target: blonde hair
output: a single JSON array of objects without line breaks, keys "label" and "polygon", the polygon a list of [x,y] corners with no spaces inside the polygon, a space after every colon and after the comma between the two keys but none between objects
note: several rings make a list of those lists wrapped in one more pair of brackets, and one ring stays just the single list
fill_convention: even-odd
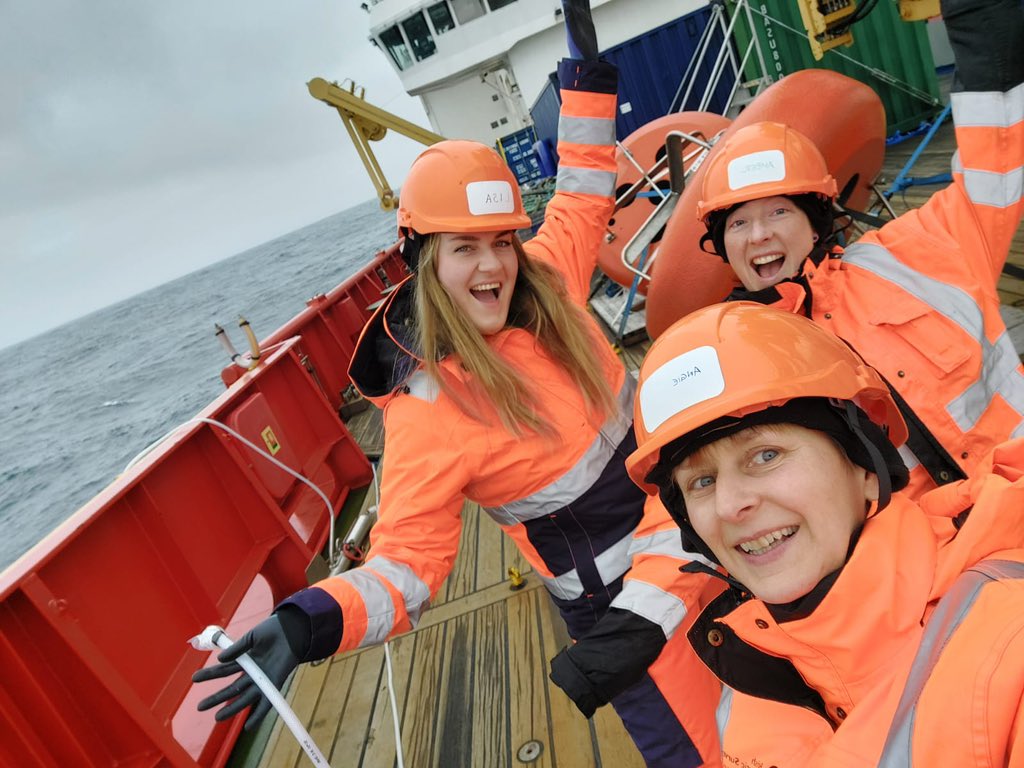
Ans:
[{"label": "blonde hair", "polygon": [[[517,435],[528,429],[540,434],[551,434],[550,426],[529,403],[534,399],[528,385],[514,369],[491,349],[480,332],[454,304],[437,276],[437,258],[440,236],[428,234],[421,248],[415,289],[418,342],[425,370],[470,418],[483,421],[482,413],[462,393],[454,394],[452,383],[440,368],[440,361],[453,354],[471,377],[470,386],[493,406],[505,427]],[[513,246],[517,255],[518,273],[510,305],[507,323],[529,331],[548,355],[568,373],[579,387],[588,405],[606,417],[614,410],[614,403],[585,313],[569,299],[562,276],[551,266],[528,257],[518,237],[513,235]]]}]

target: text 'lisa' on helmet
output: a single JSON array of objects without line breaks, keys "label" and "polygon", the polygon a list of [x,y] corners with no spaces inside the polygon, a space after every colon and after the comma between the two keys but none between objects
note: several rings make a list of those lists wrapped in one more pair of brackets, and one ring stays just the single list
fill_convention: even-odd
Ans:
[{"label": "text 'lisa' on helmet", "polygon": [[884,380],[842,341],[804,316],[750,302],[733,302],[708,306],[680,319],[656,339],[641,365],[634,419],[637,448],[625,461],[632,480],[652,495],[659,490],[647,480],[664,446],[723,416],[741,417],[799,398],[813,397],[855,402],[896,446],[907,440],[906,427]]},{"label": "text 'lisa' on helmet", "polygon": [[837,194],[837,186],[821,153],[811,140],[801,133],[783,124],[772,122],[758,122],[744,127],[727,137],[711,154],[702,180],[700,200],[697,205],[697,218],[706,223],[710,214],[759,198],[814,193],[833,200]]},{"label": "text 'lisa' on helmet", "polygon": [[458,140],[446,140],[431,146],[418,156],[401,188],[397,219],[400,236],[411,230],[423,234],[446,232],[485,232],[515,230],[530,226],[531,220],[524,210],[517,181],[506,163],[496,151],[478,142]]}]

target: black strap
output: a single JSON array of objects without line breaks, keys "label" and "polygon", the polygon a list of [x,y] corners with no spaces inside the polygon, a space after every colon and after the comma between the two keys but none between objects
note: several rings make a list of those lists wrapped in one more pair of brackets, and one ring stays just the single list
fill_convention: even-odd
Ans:
[{"label": "black strap", "polygon": [[840,206],[841,210],[841,215],[845,215],[855,220],[876,228],[880,228],[892,220],[887,219],[871,214],[842,206]]},{"label": "black strap", "polygon": [[895,402],[908,428],[907,445],[938,486],[959,480],[966,479],[967,475],[960,466],[924,424],[896,389],[887,380],[886,382]]}]

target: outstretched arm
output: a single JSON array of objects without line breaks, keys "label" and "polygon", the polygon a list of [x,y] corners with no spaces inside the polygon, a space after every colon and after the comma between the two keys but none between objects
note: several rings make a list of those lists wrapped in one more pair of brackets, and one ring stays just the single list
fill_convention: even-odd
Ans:
[{"label": "outstretched arm", "polygon": [[555,194],[548,205],[544,222],[535,238],[526,243],[526,250],[533,257],[551,264],[564,275],[570,296],[581,305],[587,298],[599,248],[613,210],[616,178],[615,142],[615,114],[617,99],[617,70],[613,65],[597,60],[597,42],[587,0],[564,0],[567,41],[572,58],[561,61],[558,70],[562,103],[560,116],[558,142],[559,165]]},{"label": "outstretched arm", "polygon": [[[951,98],[958,150],[953,159],[953,184],[934,195],[923,207],[902,216],[878,232],[882,245],[901,241],[922,231],[936,238],[948,237],[981,276],[989,274],[994,285],[1005,263],[1012,240],[1024,213],[1024,10],[1021,0],[942,0],[942,14],[957,63],[956,80]],[[925,241],[920,248],[900,249],[912,266],[927,274],[934,272],[936,259]]]}]

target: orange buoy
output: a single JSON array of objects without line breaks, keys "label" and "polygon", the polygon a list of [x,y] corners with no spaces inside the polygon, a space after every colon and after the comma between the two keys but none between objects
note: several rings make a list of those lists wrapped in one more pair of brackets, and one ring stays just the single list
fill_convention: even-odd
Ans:
[{"label": "orange buoy", "polygon": [[[831,70],[809,69],[790,74],[761,93],[732,123],[720,139],[719,143],[743,126],[762,121],[774,121],[787,124],[809,137],[818,147],[838,185],[840,197],[849,208],[863,209],[872,193],[871,186],[882,165],[885,146],[885,112],[878,95],[866,85]],[[692,311],[724,299],[737,283],[732,269],[717,256],[704,253],[699,246],[699,240],[706,230],[695,214],[705,162],[688,181],[661,241],[647,294],[646,321],[648,333],[653,339],[677,320]]]},{"label": "orange buoy", "polygon": [[[730,119],[716,113],[689,111],[669,114],[648,123],[636,130],[623,141],[616,154],[618,167],[616,198],[620,197],[661,159],[665,152],[665,135],[671,131],[680,131],[689,134],[698,134],[709,140],[729,126]],[[621,252],[661,201],[658,197],[637,195],[614,213],[608,224],[608,232],[598,254],[598,263],[604,273],[623,286],[630,287],[635,275],[622,263]],[[652,179],[659,189],[669,190],[668,174],[665,170],[660,176]],[[684,157],[693,152],[695,144],[684,145]],[[650,247],[656,248],[664,232],[658,232]],[[647,291],[647,281],[643,280],[637,288],[642,294]],[[649,183],[639,192],[653,192]],[[683,165],[686,169],[697,158],[692,158]]]}]

